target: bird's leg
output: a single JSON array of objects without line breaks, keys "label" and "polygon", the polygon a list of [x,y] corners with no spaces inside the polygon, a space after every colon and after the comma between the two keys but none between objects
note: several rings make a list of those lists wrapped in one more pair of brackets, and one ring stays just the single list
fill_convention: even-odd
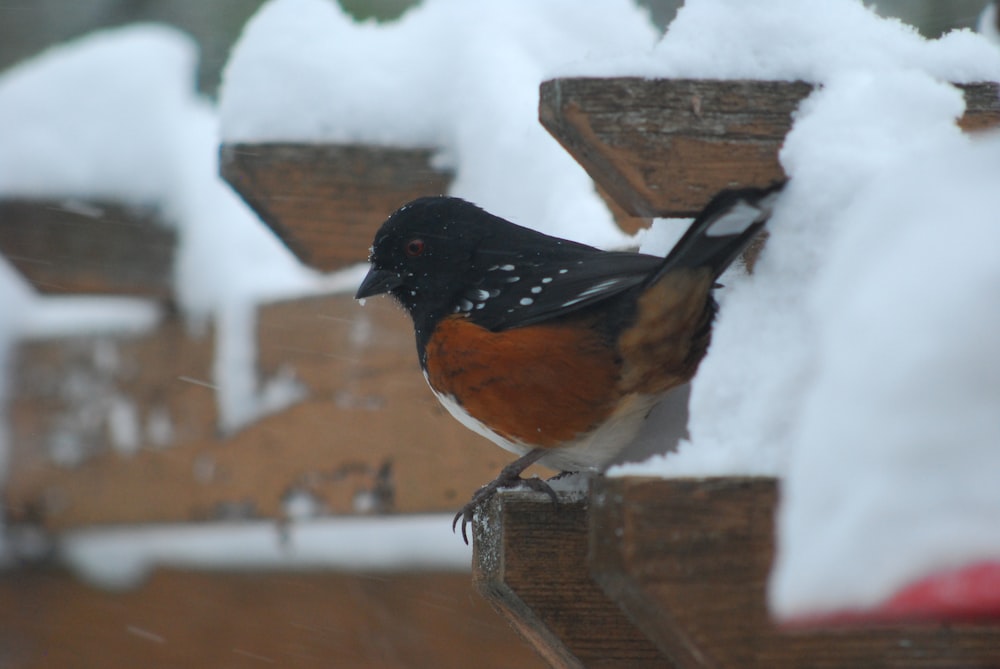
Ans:
[{"label": "bird's leg", "polygon": [[469,544],[466,527],[473,519],[476,508],[482,503],[491,498],[499,489],[515,487],[522,484],[535,491],[546,493],[554,503],[558,502],[556,494],[546,482],[538,478],[522,479],[521,474],[526,469],[546,454],[547,450],[538,448],[532,450],[504,467],[495,479],[483,486],[475,492],[471,499],[455,516],[453,522],[453,531],[455,530],[461,517],[461,527],[463,540]]}]

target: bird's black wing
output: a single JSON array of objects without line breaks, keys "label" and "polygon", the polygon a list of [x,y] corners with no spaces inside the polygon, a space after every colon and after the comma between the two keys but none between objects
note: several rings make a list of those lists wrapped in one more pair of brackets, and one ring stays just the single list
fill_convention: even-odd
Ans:
[{"label": "bird's black wing", "polygon": [[529,253],[506,254],[502,252],[481,251],[477,256],[477,278],[458,305],[458,311],[467,312],[474,322],[493,331],[497,331],[539,323],[577,311],[642,284],[663,262],[662,258],[637,253],[607,252],[579,245],[573,245],[554,252],[550,249],[536,257]]}]

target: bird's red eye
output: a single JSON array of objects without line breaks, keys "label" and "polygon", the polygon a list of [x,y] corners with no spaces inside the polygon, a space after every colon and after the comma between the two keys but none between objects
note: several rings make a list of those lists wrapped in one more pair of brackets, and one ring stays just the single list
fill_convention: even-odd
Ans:
[{"label": "bird's red eye", "polygon": [[417,257],[423,254],[425,249],[425,242],[421,239],[412,239],[406,243],[404,249],[407,256],[412,257]]}]

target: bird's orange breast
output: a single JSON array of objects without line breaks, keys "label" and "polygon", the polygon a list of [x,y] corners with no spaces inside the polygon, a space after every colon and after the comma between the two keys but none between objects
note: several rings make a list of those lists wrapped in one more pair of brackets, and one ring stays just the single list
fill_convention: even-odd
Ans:
[{"label": "bird's orange breast", "polygon": [[426,348],[425,366],[429,383],[438,392],[452,396],[466,412],[503,437],[536,447],[553,448],[571,440],[598,425],[614,408],[620,394],[618,387],[620,364],[615,350],[600,333],[588,327],[580,327],[577,318],[493,333],[458,315],[440,321]]}]

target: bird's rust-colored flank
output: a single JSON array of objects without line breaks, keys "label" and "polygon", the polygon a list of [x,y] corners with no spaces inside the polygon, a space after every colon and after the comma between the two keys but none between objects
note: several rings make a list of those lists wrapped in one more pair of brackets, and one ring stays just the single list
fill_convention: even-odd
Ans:
[{"label": "bird's rust-colored flank", "polygon": [[623,361],[621,383],[623,393],[661,394],[690,380],[694,375],[709,345],[714,308],[710,293],[714,280],[708,268],[675,270],[666,274],[646,289],[638,298],[637,321],[622,331],[617,344]]},{"label": "bird's rust-colored flank", "polygon": [[439,323],[426,351],[428,381],[439,392],[461,399],[465,410],[495,432],[508,439],[542,448],[552,448],[589,431],[610,413],[619,397],[617,372],[619,367],[613,347],[595,330],[580,326],[579,318],[564,319],[552,323],[494,333],[462,317],[448,317]]}]

